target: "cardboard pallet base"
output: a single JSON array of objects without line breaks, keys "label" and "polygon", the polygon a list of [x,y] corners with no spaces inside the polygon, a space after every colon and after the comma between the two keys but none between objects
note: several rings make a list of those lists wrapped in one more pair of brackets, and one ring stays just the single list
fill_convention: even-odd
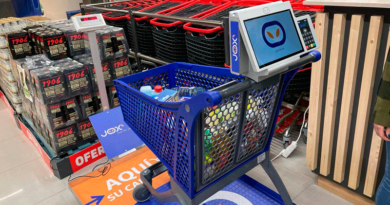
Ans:
[{"label": "cardboard pallet base", "polygon": [[14,117],[17,125],[28,139],[34,146],[39,153],[46,164],[53,172],[53,173],[57,178],[62,179],[70,175],[94,162],[102,158],[106,155],[102,146],[100,142],[91,145],[69,156],[61,158],[50,156],[48,149],[43,144],[36,135],[34,131],[25,123],[15,111],[4,94],[0,90],[0,98],[5,104],[11,113]]}]

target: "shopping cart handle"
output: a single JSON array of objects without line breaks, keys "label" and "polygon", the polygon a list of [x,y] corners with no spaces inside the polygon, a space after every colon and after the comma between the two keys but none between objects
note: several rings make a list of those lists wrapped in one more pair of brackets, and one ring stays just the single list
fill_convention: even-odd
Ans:
[{"label": "shopping cart handle", "polygon": [[172,191],[172,187],[170,190],[163,192],[158,192],[152,185],[152,181],[154,177],[156,177],[166,171],[168,170],[162,162],[157,162],[157,163],[153,165],[141,172],[140,177],[143,184],[150,193],[159,201],[163,203],[165,203],[178,202],[183,203],[184,201]]},{"label": "shopping cart handle", "polygon": [[254,82],[253,80],[247,79],[245,81],[238,83],[235,82],[236,84],[229,86],[218,91],[220,94],[222,98],[222,99],[227,98],[231,96],[239,93],[250,88]]},{"label": "shopping cart handle", "polygon": [[300,58],[299,60],[295,61],[288,65],[288,70],[293,69],[304,66],[305,65],[309,63],[316,62],[321,59],[321,53],[319,51],[315,50],[314,50],[312,51],[311,51],[306,55]]}]

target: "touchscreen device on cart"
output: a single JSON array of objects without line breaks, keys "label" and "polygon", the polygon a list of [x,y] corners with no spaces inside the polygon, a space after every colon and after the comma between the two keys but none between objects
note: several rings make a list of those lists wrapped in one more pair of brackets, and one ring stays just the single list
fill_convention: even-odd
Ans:
[{"label": "touchscreen device on cart", "polygon": [[[313,27],[308,24],[301,23],[305,30],[310,29],[310,37],[308,32],[303,37],[300,27],[295,17],[291,6],[289,2],[275,2],[269,4],[229,12],[230,30],[231,66],[231,72],[235,74],[242,74],[258,82],[263,79],[284,71],[288,69],[290,63],[295,62],[311,50],[318,47],[318,42],[314,34]],[[305,22],[311,21],[309,16],[304,16],[300,18],[305,20]],[[314,43],[311,43],[309,48],[307,39],[312,39]]]}]

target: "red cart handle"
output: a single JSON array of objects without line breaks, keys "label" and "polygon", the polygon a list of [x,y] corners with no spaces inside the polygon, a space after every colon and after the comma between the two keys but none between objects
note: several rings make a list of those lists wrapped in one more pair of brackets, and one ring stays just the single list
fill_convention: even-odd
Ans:
[{"label": "red cart handle", "polygon": [[142,16],[144,17],[134,18],[135,21],[140,21],[149,19],[149,17],[147,16]]},{"label": "red cart handle", "polygon": [[[130,18],[128,14],[123,16],[116,17],[112,17],[106,16],[106,14],[103,15],[104,19],[111,20],[113,21],[126,19],[129,20]],[[107,13],[108,14],[113,12],[111,12]]]},{"label": "red cart handle", "polygon": [[213,33],[223,29],[223,27],[219,26],[213,28],[203,29],[191,27],[192,23],[191,22],[187,22],[189,23],[184,24],[183,28],[187,30],[200,33],[204,33],[208,34],[209,33]]},{"label": "red cart handle", "polygon": [[157,18],[152,19],[150,22],[153,26],[154,25],[165,27],[173,27],[178,25],[184,22],[181,21],[177,21],[172,23],[166,23],[158,22],[156,21],[160,19]]}]

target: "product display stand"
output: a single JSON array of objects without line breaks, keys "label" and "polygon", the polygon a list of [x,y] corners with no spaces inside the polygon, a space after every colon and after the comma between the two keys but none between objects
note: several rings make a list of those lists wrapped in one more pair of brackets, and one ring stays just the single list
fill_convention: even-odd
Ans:
[{"label": "product display stand", "polygon": [[[45,163],[57,178],[62,179],[85,167],[94,162],[104,157],[105,154],[101,145],[99,141],[94,144],[88,144],[91,146],[87,146],[81,147],[79,149],[69,156],[61,158],[53,157],[50,151],[50,147],[46,146],[40,138],[29,126],[16,112],[9,102],[5,95],[0,91],[0,98],[8,108],[11,114],[15,117],[16,125],[22,132],[25,137],[33,144],[35,148],[38,152]],[[98,153],[97,158],[85,160],[85,155],[91,156],[91,152]]]}]

